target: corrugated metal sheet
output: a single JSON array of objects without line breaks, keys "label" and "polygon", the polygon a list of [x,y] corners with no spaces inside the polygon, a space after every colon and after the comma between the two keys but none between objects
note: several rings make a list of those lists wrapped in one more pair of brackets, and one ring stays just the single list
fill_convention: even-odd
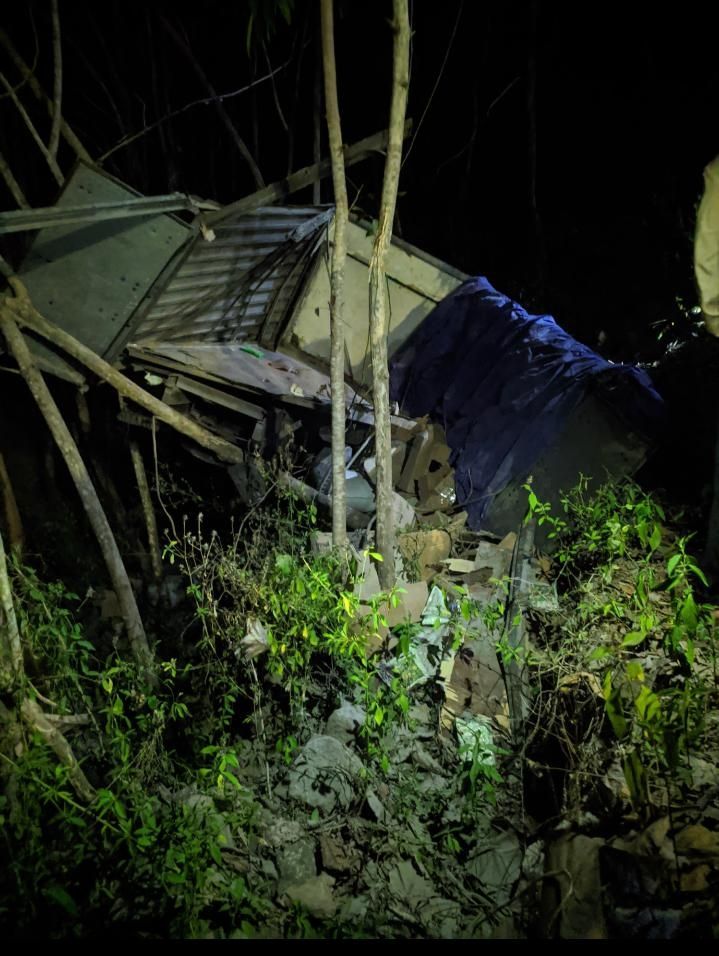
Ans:
[{"label": "corrugated metal sheet", "polygon": [[251,341],[272,349],[276,346],[288,321],[305,276],[319,248],[333,212],[332,208],[298,207],[263,207],[252,213],[224,221],[214,228],[215,238],[210,241],[200,234],[193,239],[187,251],[178,256],[176,269],[169,280],[161,282],[136,326],[132,337],[135,344],[170,343],[226,343]]}]

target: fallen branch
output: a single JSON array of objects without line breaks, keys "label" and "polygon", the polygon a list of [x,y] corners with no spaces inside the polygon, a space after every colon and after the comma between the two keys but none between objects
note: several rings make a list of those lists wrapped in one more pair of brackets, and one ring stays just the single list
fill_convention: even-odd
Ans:
[{"label": "fallen branch", "polygon": [[0,153],[0,174],[4,180],[8,189],[19,208],[24,209],[30,209],[30,206],[25,196],[10,167],[2,153]]},{"label": "fallen branch", "polygon": [[52,121],[48,149],[50,156],[55,160],[58,152],[62,114],[62,52],[58,0],[51,0],[52,39],[53,45],[53,100]]},{"label": "fallen branch", "polygon": [[170,112],[136,132],[125,136],[117,143],[99,157],[97,161],[98,165],[104,164],[107,159],[119,150],[124,148],[143,136],[185,112],[199,105],[209,105],[217,101],[221,102],[242,94],[265,82],[286,68],[290,61],[288,60],[271,72],[251,82],[236,90],[223,94],[217,94],[213,97],[209,96],[194,100]]},{"label": "fallen branch", "polygon": [[65,715],[57,714],[44,714],[46,720],[59,729],[63,727],[72,727],[88,725],[91,721],[90,714],[69,714]]},{"label": "fallen branch", "polygon": [[21,116],[31,136],[40,150],[47,162],[51,172],[59,186],[64,185],[64,177],[55,159],[51,154],[40,136],[32,120],[6,77],[0,71],[0,82],[5,88]]},{"label": "fallen branch", "polygon": [[2,498],[8,533],[10,551],[15,553],[19,558],[22,554],[24,543],[24,535],[22,522],[12,486],[2,453],[0,453],[0,494]]},{"label": "fallen branch", "polygon": [[[228,218],[245,214],[263,206],[271,205],[323,178],[331,172],[331,158],[326,158],[320,162],[301,168],[284,179],[271,184],[257,192],[224,206],[220,210],[206,214],[204,220],[207,226],[213,226]],[[384,150],[388,143],[388,131],[385,130],[374,134],[343,149],[345,168],[363,160],[373,153]],[[407,137],[411,131],[412,122],[409,118],[405,123],[403,136]]]},{"label": "fallen branch", "polygon": [[203,69],[182,37],[169,20],[160,14],[160,20],[164,28],[170,35],[189,62],[200,80],[207,90],[210,98],[216,108],[222,122],[235,145],[249,167],[256,185],[260,189],[264,187],[265,183],[255,160],[236,128]]},{"label": "fallen branch", "polygon": [[35,366],[27,344],[4,301],[0,302],[0,329],[4,335],[10,352],[15,359],[66,463],[100,547],[124,619],[133,653],[139,665],[149,673],[152,667],[152,656],[132,588],[114,536],[91,479],[77,447],[40,371]]},{"label": "fallen branch", "polygon": [[36,702],[26,697],[19,708],[23,718],[32,730],[38,732],[68,770],[68,777],[77,794],[84,800],[89,803],[95,799],[95,791],[87,779],[76,758],[69,744],[59,729],[47,717]]},{"label": "fallen branch", "polygon": [[12,591],[7,566],[6,556],[2,534],[0,532],[0,635],[3,639],[0,643],[0,652],[8,661],[12,677],[15,682],[19,682],[23,674],[23,658],[19,631],[12,598]]},{"label": "fallen branch", "polygon": [[155,582],[159,584],[162,577],[162,565],[158,531],[156,518],[152,504],[149,486],[142,456],[137,443],[133,441],[130,445],[130,452],[146,525],[150,556]]},{"label": "fallen branch", "polygon": [[48,321],[33,307],[23,283],[13,275],[8,280],[15,293],[15,298],[7,296],[0,301],[16,321],[49,341],[80,362],[118,391],[123,396],[144,408],[157,418],[212,452],[221,460],[231,464],[243,462],[244,456],[243,451],[224,439],[217,436],[167,405],[137,385],[111,365],[68,333]]}]

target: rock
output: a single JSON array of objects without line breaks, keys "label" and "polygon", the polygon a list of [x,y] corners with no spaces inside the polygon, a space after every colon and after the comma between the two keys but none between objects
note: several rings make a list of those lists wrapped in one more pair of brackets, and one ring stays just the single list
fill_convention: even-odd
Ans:
[{"label": "rock", "polygon": [[397,531],[413,526],[415,522],[415,512],[412,504],[396,491],[392,491],[390,504],[394,522],[394,526]]},{"label": "rock", "polygon": [[479,542],[474,561],[474,568],[479,569],[484,568],[488,570],[492,578],[499,580],[508,574],[511,561],[511,548],[502,547],[502,544],[498,545],[483,539]]},{"label": "rock", "polygon": [[690,754],[689,761],[692,777],[692,781],[695,788],[702,789],[709,787],[719,787],[719,768],[713,763],[704,759]]},{"label": "rock", "polygon": [[709,830],[701,825],[689,825],[679,832],[676,837],[676,848],[678,853],[688,855],[711,856],[719,856],[719,834]]},{"label": "rock", "polygon": [[335,880],[325,872],[297,884],[287,887],[284,892],[289,899],[304,906],[310,914],[320,918],[329,919],[335,915],[337,908],[337,904],[333,896],[332,891]]},{"label": "rock", "polygon": [[343,923],[350,923],[356,926],[361,926],[366,919],[370,906],[370,899],[366,895],[361,895],[356,897],[351,897],[344,902],[340,913],[340,918]]},{"label": "rock", "polygon": [[355,593],[361,602],[365,602],[369,601],[382,590],[380,585],[377,571],[373,562],[368,559],[366,561],[359,557],[358,564],[359,575],[356,581],[355,588]]},{"label": "rock", "polygon": [[382,822],[386,816],[386,811],[381,801],[375,792],[371,789],[367,791],[366,797],[368,805],[374,816],[378,822]]},{"label": "rock", "polygon": [[288,818],[276,817],[268,825],[263,835],[267,843],[274,847],[280,847],[301,839],[305,835],[305,831],[299,822]]},{"label": "rock", "polygon": [[197,791],[190,786],[174,793],[172,799],[188,808],[194,817],[199,820],[204,818],[211,819],[216,830],[219,845],[228,849],[235,849],[236,845],[232,833],[231,827],[225,814],[216,809],[214,801],[211,796]]},{"label": "rock", "polygon": [[289,797],[310,806],[318,808],[323,814],[329,814],[337,807],[347,809],[353,800],[355,783],[363,768],[362,762],[354,753],[332,736],[319,735],[312,738],[302,749],[289,773]]},{"label": "rock", "polygon": [[546,861],[547,873],[557,874],[550,880],[546,878],[542,898],[545,939],[558,926],[559,937],[566,939],[607,939],[607,930],[602,903],[602,878],[600,870],[600,851],[605,842],[598,838],[590,838],[580,834],[567,834],[547,847]]},{"label": "rock", "polygon": [[706,864],[701,864],[690,871],[681,875],[680,882],[680,888],[682,892],[696,893],[705,891],[709,885],[707,878],[711,871],[711,867]]},{"label": "rock", "polygon": [[312,553],[318,555],[325,554],[331,551],[332,547],[332,532],[315,531],[311,534],[310,543]]},{"label": "rock", "polygon": [[349,873],[358,866],[359,856],[355,848],[330,834],[324,833],[319,838],[322,863],[324,869],[340,873]]},{"label": "rock", "polygon": [[331,714],[327,721],[324,732],[328,736],[333,737],[343,744],[351,743],[355,740],[359,728],[364,724],[366,717],[365,710],[345,700],[342,705]]},{"label": "rock", "polygon": [[281,893],[289,886],[301,884],[317,875],[317,869],[315,857],[315,846],[314,841],[308,838],[303,838],[278,849],[276,857],[279,876],[279,888]]},{"label": "rock", "polygon": [[440,775],[444,772],[441,765],[427,750],[419,741],[415,741],[411,753],[412,761],[419,767]]}]

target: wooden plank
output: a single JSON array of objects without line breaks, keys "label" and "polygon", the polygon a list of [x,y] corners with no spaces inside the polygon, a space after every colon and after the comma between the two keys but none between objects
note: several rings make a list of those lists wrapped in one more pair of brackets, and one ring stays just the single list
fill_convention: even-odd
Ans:
[{"label": "wooden plank", "polygon": [[174,383],[177,388],[184,392],[188,392],[213,403],[221,405],[242,415],[258,420],[262,420],[267,416],[264,409],[241,398],[234,396],[205,384],[178,375]]}]

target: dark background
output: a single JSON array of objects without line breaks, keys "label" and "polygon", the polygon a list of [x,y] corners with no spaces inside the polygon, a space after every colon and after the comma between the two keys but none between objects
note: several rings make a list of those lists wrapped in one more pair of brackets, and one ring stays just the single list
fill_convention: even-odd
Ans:
[{"label": "dark background", "polygon": [[[682,308],[696,305],[690,243],[703,166],[719,151],[719,58],[708,5],[574,4],[505,0],[491,2],[414,0],[409,7],[413,31],[409,108],[415,131],[404,162],[396,227],[402,237],[470,274],[481,274],[534,311],[550,311],[569,331],[614,359],[655,358],[656,323],[683,322]],[[95,158],[126,136],[209,94],[191,61],[165,24],[181,36],[218,94],[232,92],[282,65],[275,77],[222,102],[268,183],[312,161],[318,3],[275,4],[274,0],[194,2],[61,2],[64,83],[63,113]],[[256,183],[210,102],[194,105],[107,158],[105,168],[144,194],[180,190],[226,202],[256,190]],[[388,125],[392,45],[389,0],[343,1],[336,6],[337,53],[344,142],[351,143]],[[33,206],[53,203],[57,187],[7,95],[0,99],[0,148]],[[48,0],[3,5],[2,25],[48,90],[52,88],[51,28]],[[383,163],[379,156],[349,170],[350,199],[366,216],[376,215]],[[50,124],[25,90],[19,91],[44,136]],[[1,48],[0,68],[14,85],[20,78]],[[22,250],[6,239],[2,252],[15,260]],[[0,207],[13,208],[11,197],[0,183]],[[66,172],[73,159],[63,144],[59,158]],[[331,183],[324,182],[322,199],[331,202]]]}]

